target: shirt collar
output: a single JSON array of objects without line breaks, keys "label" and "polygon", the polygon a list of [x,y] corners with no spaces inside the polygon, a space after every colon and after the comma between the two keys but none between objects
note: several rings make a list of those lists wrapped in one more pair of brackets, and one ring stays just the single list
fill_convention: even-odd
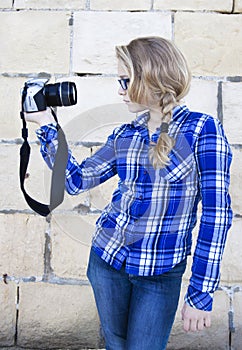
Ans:
[{"label": "shirt collar", "polygon": [[184,115],[184,114],[189,112],[189,110],[186,105],[179,105],[173,108],[173,112],[172,121],[177,122],[177,121],[181,121],[183,119]]},{"label": "shirt collar", "polygon": [[137,116],[136,119],[131,122],[131,124],[135,127],[139,126],[143,126],[147,127],[147,124],[150,118],[150,115],[148,110],[146,111],[140,115]]},{"label": "shirt collar", "polygon": [[[173,108],[172,117],[172,121],[177,122],[181,121],[181,120],[183,117],[185,112],[189,112],[189,110],[186,105],[179,105]],[[136,127],[138,126],[142,126],[147,127],[147,124],[150,118],[150,116],[149,111],[146,111],[140,115],[137,116],[137,117],[131,124]]]}]

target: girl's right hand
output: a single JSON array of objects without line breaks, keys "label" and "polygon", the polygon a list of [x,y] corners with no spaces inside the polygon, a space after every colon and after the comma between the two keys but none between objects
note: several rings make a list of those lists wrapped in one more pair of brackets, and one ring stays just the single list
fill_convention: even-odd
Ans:
[{"label": "girl's right hand", "polygon": [[55,123],[54,117],[52,115],[50,108],[47,108],[47,109],[43,111],[37,112],[28,113],[24,112],[24,115],[26,122],[32,122],[38,124],[41,128],[41,126],[46,125],[51,123]]}]

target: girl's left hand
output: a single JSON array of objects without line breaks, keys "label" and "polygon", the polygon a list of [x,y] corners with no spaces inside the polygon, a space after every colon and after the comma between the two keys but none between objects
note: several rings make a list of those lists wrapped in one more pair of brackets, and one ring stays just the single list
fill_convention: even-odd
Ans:
[{"label": "girl's left hand", "polygon": [[211,313],[207,311],[200,310],[192,307],[186,303],[184,303],[181,313],[183,322],[183,327],[186,332],[190,332],[188,331],[194,332],[203,330],[203,329],[211,326]]},{"label": "girl's left hand", "polygon": [[52,115],[50,108],[47,108],[46,110],[38,112],[28,113],[24,112],[24,115],[26,122],[30,122],[38,124],[40,126],[46,125],[51,123],[55,123],[55,121]]}]

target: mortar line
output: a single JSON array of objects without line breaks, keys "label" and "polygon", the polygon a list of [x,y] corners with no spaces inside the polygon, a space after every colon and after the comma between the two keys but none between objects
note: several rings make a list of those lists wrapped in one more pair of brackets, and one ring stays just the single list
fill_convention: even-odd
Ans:
[{"label": "mortar line", "polygon": [[234,288],[231,294],[230,292],[229,299],[229,303],[230,305],[228,314],[228,318],[229,336],[229,350],[231,350],[233,349],[232,344],[233,338],[232,334],[235,332],[234,321],[234,313],[233,304]]},{"label": "mortar line", "polygon": [[17,291],[16,300],[16,312],[15,327],[14,344],[15,347],[17,345],[18,337],[18,328],[19,312],[19,307],[20,295],[19,286],[17,286],[17,290],[15,291]]},{"label": "mortar line", "polygon": [[91,7],[90,9],[90,0],[86,0],[85,6],[85,10],[88,11],[90,11]]},{"label": "mortar line", "polygon": [[171,14],[171,37],[172,41],[175,41],[175,14],[173,11]]},{"label": "mortar line", "polygon": [[[90,283],[86,278],[80,277],[81,278],[62,277],[52,274],[52,276],[46,281],[43,280],[43,276],[37,276],[23,277],[7,276],[7,279],[3,276],[0,277],[0,282],[6,283],[3,281],[6,281],[7,283],[12,282],[16,283],[18,285],[21,283],[30,284],[37,283],[41,283],[45,284],[46,283],[50,284],[63,285],[75,286],[76,285],[82,286],[86,285],[90,285]],[[240,288],[236,284],[236,288],[239,288],[239,292],[242,291],[242,285]],[[16,306],[17,304],[17,299],[21,297],[17,296],[19,297],[16,296]]]},{"label": "mortar line", "polygon": [[[45,72],[20,73],[16,73],[0,72],[0,77],[11,78],[19,78],[17,77],[24,78],[50,78],[55,75],[56,79],[65,77],[68,75],[66,74],[56,73],[52,74]],[[192,78],[206,81],[227,82],[239,83],[242,82],[242,77],[241,75],[229,76],[219,76],[207,75],[209,76],[203,75],[205,76],[197,75],[193,75]],[[85,72],[87,73],[76,72],[72,72],[72,74],[77,76],[78,77],[83,77],[90,78],[95,77],[102,78],[111,77],[115,77],[118,75],[115,73],[100,73],[102,72],[97,73]],[[174,15],[174,12],[171,13]]]},{"label": "mortar line", "polygon": [[70,35],[70,48],[69,61],[70,59],[69,74],[71,74],[72,76],[73,72],[73,48],[74,44],[73,46],[74,40],[73,41],[74,33],[74,13],[72,10],[70,21],[69,19]]},{"label": "mortar line", "polygon": [[150,11],[153,11],[154,9],[154,0],[151,0],[151,4]]},{"label": "mortar line", "polygon": [[222,91],[222,82],[218,82],[217,97],[217,112],[218,118],[221,123],[223,123],[223,108]]},{"label": "mortar line", "polygon": [[47,227],[45,231],[45,240],[44,259],[44,273],[43,280],[44,282],[49,281],[50,278],[53,273],[53,270],[51,266],[51,215],[46,217],[46,221]]},{"label": "mortar line", "polygon": [[233,15],[235,8],[235,1],[237,0],[233,0],[232,3],[232,7],[231,12]]},{"label": "mortar line", "polygon": [[[52,274],[51,278],[47,281],[48,283],[60,285],[90,285],[89,281],[85,278],[84,280],[81,276],[80,278],[62,277],[54,274]],[[17,277],[8,275],[6,280],[8,285],[9,282],[15,282],[16,284],[25,283],[46,283],[41,276],[21,277]],[[218,288],[215,293],[218,292],[223,292],[230,298],[231,292],[233,295],[237,293],[242,293],[242,284],[240,283],[235,283],[231,285],[221,284],[218,287]],[[188,283],[186,281],[182,281],[182,286],[187,288],[188,287]],[[4,281],[4,277],[0,275],[0,283]],[[20,300],[19,294],[17,299]]]}]

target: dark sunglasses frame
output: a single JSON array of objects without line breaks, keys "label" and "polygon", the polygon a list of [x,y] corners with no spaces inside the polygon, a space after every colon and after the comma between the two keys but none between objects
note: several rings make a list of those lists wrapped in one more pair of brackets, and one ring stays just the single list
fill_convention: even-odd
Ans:
[{"label": "dark sunglasses frame", "polygon": [[121,86],[123,90],[127,90],[128,88],[128,84],[130,81],[130,79],[128,78],[120,78],[122,79],[118,79],[119,84],[120,82],[120,86]]}]

